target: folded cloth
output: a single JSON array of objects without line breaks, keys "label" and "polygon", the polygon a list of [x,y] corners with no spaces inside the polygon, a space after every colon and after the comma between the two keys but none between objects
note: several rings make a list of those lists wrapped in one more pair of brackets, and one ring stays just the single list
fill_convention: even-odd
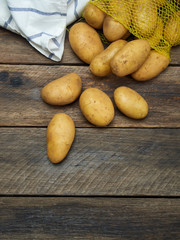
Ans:
[{"label": "folded cloth", "polygon": [[5,28],[18,34],[26,38],[29,43],[40,52],[47,57],[55,61],[60,61],[62,57],[64,50],[64,43],[66,32],[66,27],[80,17],[85,6],[88,0],[1,0],[0,13],[0,26]]}]

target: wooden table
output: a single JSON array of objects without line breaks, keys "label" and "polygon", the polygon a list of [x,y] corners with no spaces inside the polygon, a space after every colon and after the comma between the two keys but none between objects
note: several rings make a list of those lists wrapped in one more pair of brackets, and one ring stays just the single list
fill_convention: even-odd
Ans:
[{"label": "wooden table", "polygon": [[[66,38],[64,57],[60,63],[56,63],[46,58],[36,51],[22,37],[0,28],[0,35],[0,127],[0,139],[0,239],[14,239],[52,239],[124,239],[180,239],[180,128],[180,47],[174,47],[171,52],[171,65],[161,74],[152,80],[145,82],[138,82],[129,77],[119,78],[112,75],[101,79],[91,74],[88,66],[80,61],[73,53]],[[96,87],[104,91],[113,99],[113,90],[122,85],[128,86],[139,92],[147,101],[149,105],[149,113],[146,119],[139,121],[130,119],[122,115],[116,108],[114,121],[106,128],[95,128],[85,120],[80,111],[78,101],[66,107],[50,106],[42,101],[40,94],[42,87],[53,80],[71,72],[76,72],[81,76],[83,84],[83,90],[89,87]],[[46,151],[46,128],[53,115],[59,112],[64,112],[70,115],[76,124],[76,136],[72,147],[66,159],[58,165],[53,165],[48,159]]]}]

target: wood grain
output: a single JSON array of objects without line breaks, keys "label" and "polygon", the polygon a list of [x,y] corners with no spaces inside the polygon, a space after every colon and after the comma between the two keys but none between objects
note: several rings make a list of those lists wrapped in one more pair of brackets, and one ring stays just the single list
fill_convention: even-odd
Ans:
[{"label": "wood grain", "polygon": [[149,240],[153,239],[157,240],[166,239],[178,240],[180,235],[180,199],[141,199],[137,198],[133,199],[127,198],[124,199],[114,198],[32,198],[34,197],[26,198],[6,197],[0,199],[0,210],[1,214],[0,223],[0,235],[2,240],[11,239],[15,240],[36,239],[40,239],[44,240],[49,239],[86,239],[107,240],[111,239],[115,240],[124,239],[134,240],[145,239]]},{"label": "wood grain", "polygon": [[[63,57],[61,61],[60,62],[56,62],[49,59],[45,57],[31,46],[24,38],[16,34],[6,30],[2,28],[0,28],[0,46],[1,58],[0,62],[2,63],[21,64],[53,64],[51,65],[58,64],[78,64],[85,65],[73,52],[71,49],[68,39],[68,31],[66,35],[65,46]],[[170,65],[179,65],[180,63],[180,46],[176,46],[171,49],[171,61]]]},{"label": "wood grain", "polygon": [[80,110],[78,100],[74,103],[63,107],[51,106],[43,102],[40,96],[40,91],[47,83],[68,73],[75,72],[81,76],[83,84],[83,90],[90,87],[96,87],[107,93],[113,101],[113,93],[116,88],[123,85],[130,87],[140,93],[147,101],[149,105],[149,116],[142,120],[134,120],[125,116],[115,107],[116,112],[115,117],[110,127],[170,127],[175,128],[180,126],[180,101],[180,67],[170,67],[155,79],[145,82],[137,82],[129,77],[119,78],[111,75],[102,79],[96,77],[91,74],[89,68],[85,66],[58,66],[16,65],[0,65],[0,110],[1,114],[0,123],[1,126],[46,126],[54,114],[58,112],[65,112],[73,118],[77,127],[93,127],[83,116]]},{"label": "wood grain", "polygon": [[53,165],[48,159],[46,151],[46,128],[19,128],[0,128],[1,145],[0,146],[0,194],[54,195],[98,195],[102,196],[107,195],[112,196],[138,196],[142,195],[153,196],[180,196],[180,157],[180,129],[137,129],[105,128],[76,128],[76,136],[72,147],[66,159],[58,165]]}]

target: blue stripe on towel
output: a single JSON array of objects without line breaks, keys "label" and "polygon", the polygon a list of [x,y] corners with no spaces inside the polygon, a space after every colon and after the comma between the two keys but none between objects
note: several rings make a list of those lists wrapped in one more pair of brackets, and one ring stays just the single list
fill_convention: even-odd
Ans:
[{"label": "blue stripe on towel", "polygon": [[79,16],[77,12],[77,10],[78,0],[75,0],[74,3],[75,3],[74,14],[77,19],[79,18]]},{"label": "blue stripe on towel", "polygon": [[[36,34],[35,34],[27,37],[27,40],[30,41],[34,39],[43,36],[41,35],[46,35],[51,37],[54,36],[45,32],[41,32]],[[58,42],[56,38],[52,38],[52,40],[57,47],[59,48],[60,47],[60,43]]]},{"label": "blue stripe on towel", "polygon": [[60,43],[58,42],[56,38],[52,38],[53,41],[55,45],[59,48],[60,47]]},{"label": "blue stripe on towel", "polygon": [[68,15],[66,13],[56,12],[44,12],[37,9],[31,8],[19,8],[9,7],[10,12],[11,11],[24,12],[32,12],[42,15],[50,16],[55,15],[59,15],[64,16]]},{"label": "blue stripe on towel", "polygon": [[69,5],[69,3],[73,0],[67,0],[67,5]]},{"label": "blue stripe on towel", "polygon": [[54,53],[49,53],[51,54],[48,56],[49,60],[50,58],[51,60],[54,55]]},{"label": "blue stripe on towel", "polygon": [[35,34],[27,37],[28,42],[29,41],[36,38],[43,36],[41,35],[54,36],[45,32],[41,32],[36,34]]},{"label": "blue stripe on towel", "polygon": [[8,20],[4,23],[4,28],[7,28],[8,24],[10,24],[10,22],[11,22],[13,18],[12,19],[12,15],[11,15]]}]

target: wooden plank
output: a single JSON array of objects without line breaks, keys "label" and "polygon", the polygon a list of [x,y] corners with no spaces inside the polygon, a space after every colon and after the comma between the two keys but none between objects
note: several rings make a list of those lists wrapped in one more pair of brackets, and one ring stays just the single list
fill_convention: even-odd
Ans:
[{"label": "wooden plank", "polygon": [[83,90],[90,87],[96,87],[107,93],[113,101],[113,93],[116,88],[123,85],[130,87],[140,93],[147,101],[149,105],[149,113],[146,119],[140,120],[134,120],[125,116],[115,107],[116,112],[114,120],[110,125],[110,127],[171,127],[173,128],[180,127],[180,106],[179,102],[180,96],[180,67],[170,67],[156,78],[152,80],[144,82],[137,82],[129,77],[119,78],[113,75],[101,79],[92,75],[88,66],[62,66],[18,65],[0,65],[0,110],[1,114],[0,123],[1,126],[46,126],[54,114],[58,112],[65,112],[73,118],[77,127],[92,127],[83,116],[80,110],[78,100],[74,103],[64,107],[56,106],[51,106],[43,102],[40,96],[40,91],[47,83],[68,73],[75,72],[81,76],[83,84]]},{"label": "wooden plank", "polygon": [[180,173],[180,129],[143,129],[99,128],[76,128],[76,137],[71,149],[66,159],[59,164],[53,165],[48,159],[46,151],[46,128],[0,128],[1,145],[0,146],[0,194],[57,195],[98,195],[102,196],[106,195],[127,196],[138,196],[142,195],[153,196],[180,196]]},{"label": "wooden plank", "polygon": [[171,60],[170,65],[180,65],[180,45],[177,46],[173,47],[172,47],[170,52],[170,56]]},{"label": "wooden plank", "polygon": [[67,36],[66,39],[64,49],[64,53],[61,61],[60,62],[56,62],[47,58],[40,53],[34,48],[22,37],[21,36],[6,30],[2,28],[0,28],[0,48],[1,56],[0,63],[21,64],[59,64],[81,64],[85,65],[73,52],[69,44]]},{"label": "wooden plank", "polygon": [[127,239],[132,240],[147,239],[166,239],[171,240],[179,239],[180,233],[180,199],[141,199],[137,198],[133,199],[127,198],[123,199],[115,198],[41,198],[43,197],[36,198],[32,197],[24,198],[11,197],[0,198],[0,210],[1,214],[0,223],[0,235],[2,240],[9,239],[17,240],[34,239],[40,239],[44,240],[49,239],[94,239],[98,240],[113,239]]},{"label": "wooden plank", "polygon": [[[22,37],[16,34],[6,30],[2,28],[0,28],[0,48],[1,56],[0,63],[22,64],[76,64],[84,64],[73,52],[71,49],[68,39],[68,33],[67,31],[66,37],[64,54],[62,60],[59,62],[55,62],[51,60],[50,60],[42,55],[37,51]],[[169,64],[176,65],[180,65],[180,46],[176,46],[171,49],[171,63]]]}]

